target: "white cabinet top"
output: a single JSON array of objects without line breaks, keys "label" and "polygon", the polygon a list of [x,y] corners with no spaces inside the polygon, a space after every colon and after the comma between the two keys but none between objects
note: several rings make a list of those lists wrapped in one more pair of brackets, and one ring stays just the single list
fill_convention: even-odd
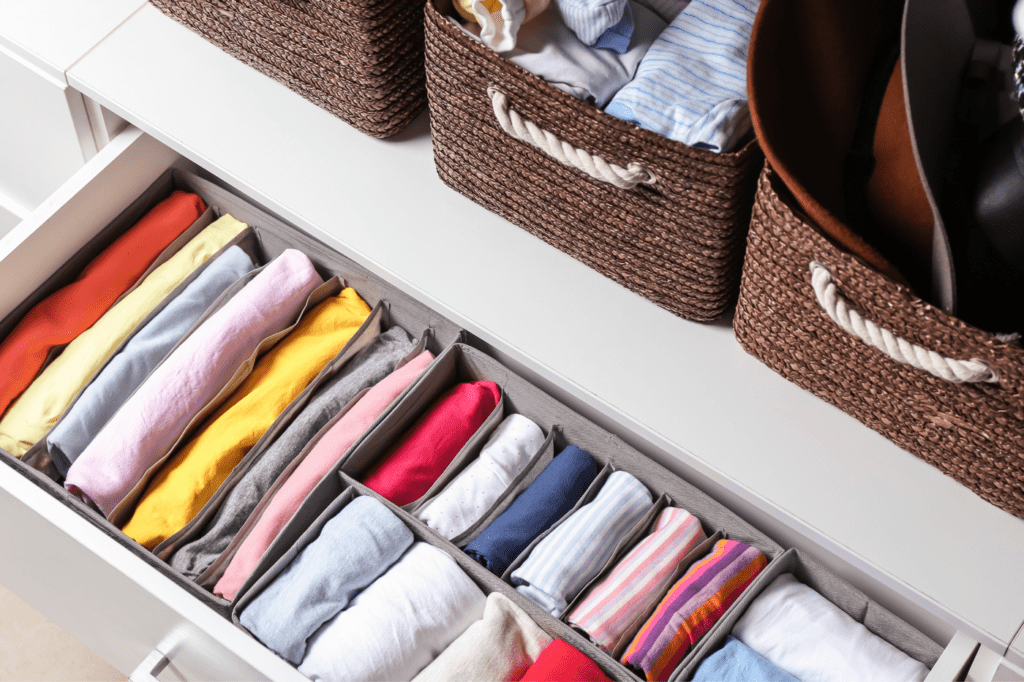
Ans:
[{"label": "white cabinet top", "polygon": [[752,520],[770,532],[774,522],[803,535],[935,613],[946,608],[985,638],[1010,643],[1024,619],[1024,522],[993,506],[845,414],[776,375],[740,349],[727,322],[709,326],[684,321],[642,299],[446,187],[435,175],[426,116],[419,117],[408,131],[387,142],[369,138],[207,43],[151,6],[140,9],[67,72],[73,86],[302,227],[327,233],[339,250],[416,294],[485,340],[562,376],[557,383],[664,449],[670,467],[672,457],[713,480],[731,495],[767,513]]},{"label": "white cabinet top", "polygon": [[1006,657],[1012,662],[1019,666],[1024,667],[1024,627],[1022,627],[1017,636],[1011,643],[1010,647],[1006,653]]},{"label": "white cabinet top", "polygon": [[65,83],[65,72],[138,9],[146,4],[146,0],[10,0],[0,3],[0,46],[5,47],[53,78]]}]

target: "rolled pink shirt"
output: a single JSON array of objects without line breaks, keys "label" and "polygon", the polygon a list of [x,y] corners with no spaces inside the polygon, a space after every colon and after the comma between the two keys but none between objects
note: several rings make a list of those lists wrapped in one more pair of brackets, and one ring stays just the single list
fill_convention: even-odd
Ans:
[{"label": "rolled pink shirt", "polygon": [[214,593],[232,601],[264,553],[312,490],[354,443],[384,411],[432,362],[434,356],[428,351],[424,351],[400,368],[391,373],[368,391],[317,443],[276,492],[259,519],[240,546],[214,589]]},{"label": "rolled pink shirt", "polygon": [[308,296],[323,280],[303,253],[289,248],[269,264],[173,351],[171,355],[148,376],[146,380],[110,420],[69,469],[65,484],[68,490],[84,494],[107,516],[176,441],[196,414],[218,394],[263,339],[288,327],[300,313]]}]

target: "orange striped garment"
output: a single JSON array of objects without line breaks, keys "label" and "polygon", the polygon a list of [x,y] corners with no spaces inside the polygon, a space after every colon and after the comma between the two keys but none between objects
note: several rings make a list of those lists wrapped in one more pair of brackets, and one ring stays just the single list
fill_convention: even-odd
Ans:
[{"label": "orange striped garment", "polygon": [[667,680],[689,650],[718,620],[767,564],[767,558],[757,549],[738,541],[720,540],[710,554],[697,562],[669,591],[627,649],[622,659],[623,663],[643,672],[649,682]]}]

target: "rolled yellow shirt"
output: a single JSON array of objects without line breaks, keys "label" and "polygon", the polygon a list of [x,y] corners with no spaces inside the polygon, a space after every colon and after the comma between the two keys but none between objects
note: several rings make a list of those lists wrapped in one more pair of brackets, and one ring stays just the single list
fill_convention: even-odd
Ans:
[{"label": "rolled yellow shirt", "polygon": [[152,549],[183,527],[198,513],[235,467],[284,410],[341,350],[370,314],[370,308],[352,288],[346,288],[340,294],[321,303],[308,313],[291,332],[257,362],[252,372],[223,405],[208,419],[195,436],[168,460],[148,485],[130,520],[122,527],[125,533],[147,548]]},{"label": "rolled yellow shirt", "polygon": [[49,432],[74,399],[124,340],[169,294],[203,263],[246,228],[245,224],[226,214],[205,228],[169,259],[153,271],[133,290],[113,306],[88,329],[73,340],[55,360],[38,376],[12,405],[0,422],[0,447],[19,457]]}]

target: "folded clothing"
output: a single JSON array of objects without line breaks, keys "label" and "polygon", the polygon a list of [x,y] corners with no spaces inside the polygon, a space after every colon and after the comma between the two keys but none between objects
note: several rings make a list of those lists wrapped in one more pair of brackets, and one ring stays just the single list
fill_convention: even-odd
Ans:
[{"label": "folded clothing", "polygon": [[692,682],[799,682],[795,677],[773,665],[734,637],[729,635],[724,646],[704,660],[697,669]]},{"label": "folded clothing", "polygon": [[415,682],[455,682],[479,680],[504,682],[520,680],[530,667],[553,641],[523,610],[502,594],[495,592],[488,595],[482,619],[474,623],[415,678]]},{"label": "folded clothing", "polygon": [[497,385],[489,380],[457,384],[435,402],[398,443],[364,479],[364,484],[398,506],[403,506],[421,498],[437,480],[460,451],[498,405],[501,395]]},{"label": "folded clothing", "polygon": [[189,578],[194,579],[203,573],[227,547],[272,485],[316,433],[360,392],[376,384],[393,371],[397,365],[414,347],[414,342],[401,327],[392,327],[355,356],[336,374],[321,385],[305,407],[259,456],[237,481],[199,535],[176,550],[167,562]]},{"label": "folded clothing", "polygon": [[623,471],[616,471],[608,477],[595,498],[580,508],[535,546],[527,558],[511,575],[511,581],[518,591],[540,605],[557,618],[561,616],[569,604],[604,567],[619,543],[651,508],[653,503],[650,491],[632,475]]},{"label": "folded clothing", "polygon": [[746,85],[746,61],[752,26],[760,0],[733,0],[728,4],[712,0],[692,0],[653,43],[641,62],[634,78],[617,92],[605,110],[609,114],[682,143],[719,152],[729,152],[747,136],[751,128]]},{"label": "folded clothing", "polygon": [[479,535],[465,547],[465,553],[496,575],[501,576],[534,539],[543,533],[573,508],[597,476],[599,466],[590,454],[574,445],[570,445],[554,458],[529,486]]},{"label": "folded clothing", "polygon": [[43,366],[52,350],[70,342],[96,322],[145,272],[160,254],[198,219],[207,208],[200,196],[175,190],[171,196],[157,204],[141,220],[119,237],[84,268],[75,281],[53,293],[30,309],[0,345],[0,415],[4,414],[10,405],[32,382]]},{"label": "folded clothing", "polygon": [[309,294],[323,282],[306,255],[290,248],[276,258],[186,339],[160,364],[108,422],[68,471],[65,487],[91,501],[106,515],[141,481],[147,470],[166,454],[192,420],[223,388],[263,339],[288,327],[301,311]]},{"label": "folded clothing", "polygon": [[660,599],[668,587],[676,569],[685,556],[707,538],[698,519],[683,509],[668,507],[660,512],[653,531],[621,559],[610,574],[594,587],[569,615],[568,623],[581,629],[607,651],[614,651],[618,645],[634,635],[651,609]]},{"label": "folded clothing", "polygon": [[232,284],[255,267],[250,257],[237,246],[232,246],[213,262],[140,330],[100,372],[46,438],[47,451],[61,475],[66,475],[69,468],[105,424],[158,364],[185,335],[221,294]]},{"label": "folded clothing", "polygon": [[246,227],[229,216],[225,216],[207,227],[147,276],[133,289],[104,313],[99,320],[70,343],[11,405],[0,422],[0,446],[17,456],[21,456],[47,433],[115,350],[144,319],[188,276]]},{"label": "folded clothing", "polygon": [[767,564],[767,559],[759,550],[744,543],[731,540],[719,540],[709,555],[695,563],[669,591],[628,647],[622,659],[623,663],[643,672],[650,681],[666,681],[688,651],[719,619]]},{"label": "folded clothing", "polygon": [[[529,23],[520,27],[515,49],[505,52],[502,56],[572,96],[601,108],[605,107],[615,94],[633,78],[644,55],[667,24],[655,13],[640,5],[633,5],[634,28],[628,49],[621,54],[615,51],[589,48],[563,23],[555,7],[550,7]],[[479,39],[470,26],[461,28],[470,36]]]},{"label": "folded clothing", "polygon": [[152,549],[188,523],[202,508],[242,459],[288,406],[342,349],[369,316],[371,309],[352,288],[345,288],[342,292],[318,304],[272,349],[258,360],[251,373],[201,428],[194,437],[166,462],[147,486],[131,517],[121,530],[146,548]]},{"label": "folded clothing", "polygon": [[486,600],[482,591],[458,566],[448,554],[428,544],[417,542],[388,571],[355,597],[347,608],[318,630],[310,642],[299,672],[316,681],[360,682],[373,680],[408,681],[437,657],[473,623],[482,617]]},{"label": "folded clothing", "polygon": [[785,573],[776,578],[749,606],[733,627],[732,635],[777,667],[804,681],[836,681],[853,682],[858,680],[923,681],[929,672],[925,666],[874,634],[810,587],[801,583],[791,574]]},{"label": "folded clothing", "polygon": [[461,16],[468,21],[480,24],[480,40],[489,48],[500,53],[513,49],[516,43],[519,27],[537,16],[547,8],[550,0],[455,0],[454,7]]},{"label": "folded clothing", "polygon": [[414,538],[408,527],[380,502],[370,497],[356,497],[326,523],[315,540],[305,547],[283,571],[240,614],[240,623],[268,647],[293,664],[299,665],[305,656],[307,641],[320,627],[348,606],[352,599],[381,575],[412,546]]},{"label": "folded clothing", "polygon": [[214,588],[214,593],[228,600],[232,600],[263,554],[311,491],[358,439],[410,384],[418,378],[434,359],[430,351],[423,351],[408,363],[395,370],[358,400],[352,408],[333,425],[291,473],[282,474],[285,480],[275,483],[253,513],[259,518],[244,538]]},{"label": "folded clothing", "polygon": [[519,414],[510,414],[494,431],[482,449],[478,458],[472,462],[439,493],[416,512],[415,516],[447,539],[452,539],[466,530],[486,514],[543,445],[545,437],[543,431],[531,420]]},{"label": "folded clothing", "polygon": [[594,661],[561,639],[556,639],[541,654],[537,660],[524,674],[520,679],[524,682],[606,682],[610,680]]},{"label": "folded clothing", "polygon": [[[627,46],[632,29],[632,18],[628,12],[629,0],[554,0],[559,14],[564,23],[584,45],[602,48],[611,47],[601,42],[603,37],[607,39],[609,32],[618,27],[621,31],[617,34],[625,37]],[[624,30],[623,19],[628,20],[629,28]],[[616,49],[621,53],[625,49]]]}]

